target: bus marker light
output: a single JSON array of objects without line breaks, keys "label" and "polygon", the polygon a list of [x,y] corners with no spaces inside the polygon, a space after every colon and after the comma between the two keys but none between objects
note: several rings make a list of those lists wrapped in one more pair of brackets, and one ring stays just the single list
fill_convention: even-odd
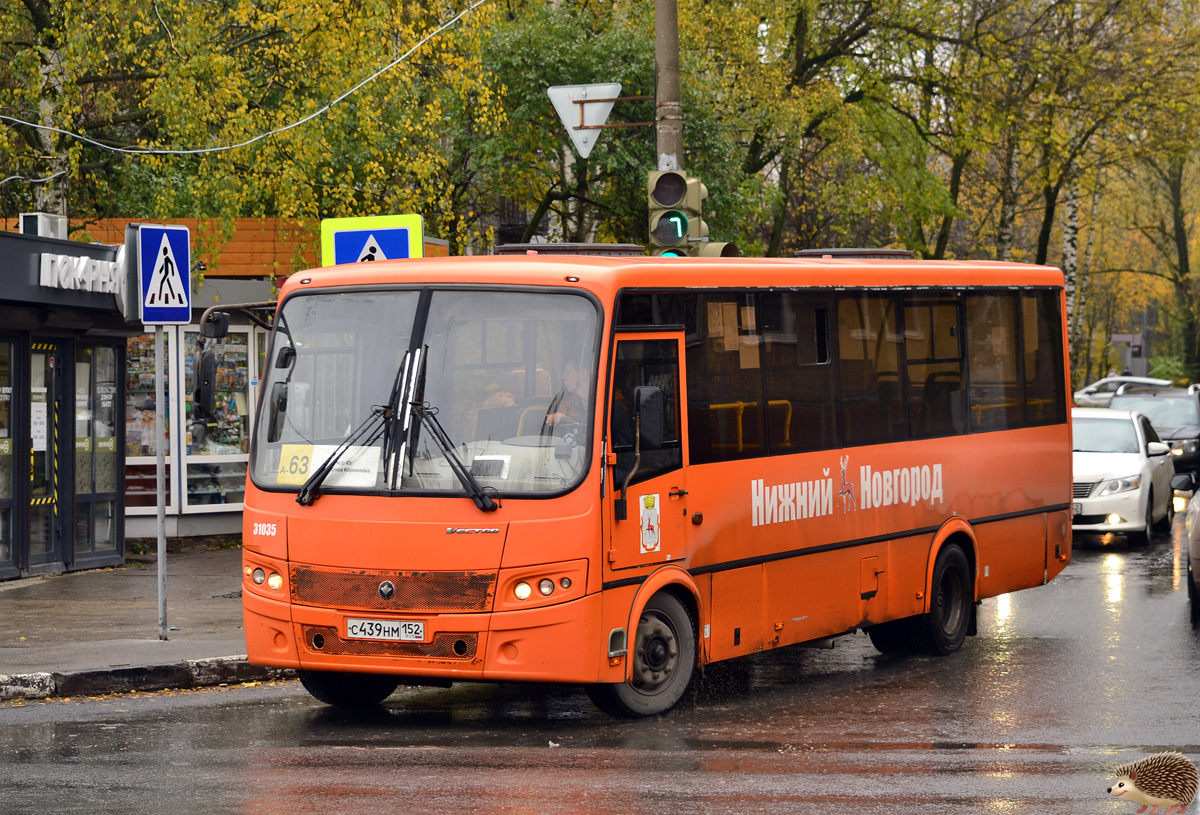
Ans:
[{"label": "bus marker light", "polygon": [[260,585],[264,583],[266,579],[266,576],[264,570],[260,568],[254,568],[252,575],[252,579],[255,584]]},{"label": "bus marker light", "polygon": [[515,596],[520,600],[526,600],[531,596],[532,590],[529,584],[523,581],[521,581],[515,586],[514,591]]},{"label": "bus marker light", "polygon": [[280,574],[273,572],[267,579],[267,585],[272,590],[277,591],[282,587],[283,579]]},{"label": "bus marker light", "polygon": [[250,566],[245,566],[244,568],[244,572],[246,576],[250,576],[252,574],[252,570]]},{"label": "bus marker light", "polygon": [[560,584],[563,589],[568,589],[571,587],[572,583],[571,579],[568,577],[564,577],[560,580]]},{"label": "bus marker light", "polygon": [[916,599],[919,600],[923,600],[925,595],[923,591],[919,591],[917,592],[916,593]]},{"label": "bus marker light", "polygon": [[547,578],[541,580],[538,587],[541,594],[545,596],[550,596],[553,592],[555,587],[553,581]]},{"label": "bus marker light", "polygon": [[610,657],[610,667],[614,667],[619,666],[622,662],[624,658],[623,656],[618,656],[614,657]]},{"label": "bus marker light", "polygon": [[774,624],[774,630],[778,632],[779,631],[781,631],[784,627],[784,623],[780,622],[778,622]]}]

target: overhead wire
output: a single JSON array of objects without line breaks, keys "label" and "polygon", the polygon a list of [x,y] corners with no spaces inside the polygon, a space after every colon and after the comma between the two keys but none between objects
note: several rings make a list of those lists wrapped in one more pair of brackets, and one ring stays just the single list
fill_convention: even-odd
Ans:
[{"label": "overhead wire", "polygon": [[[300,126],[322,115],[408,58],[431,39],[452,26],[465,16],[490,0],[475,0],[477,1],[428,34],[404,53],[319,109],[287,125],[258,135],[235,144],[200,148],[179,148],[169,149],[120,147],[106,144],[81,134],[52,126],[34,123],[0,113],[0,120],[37,129],[60,134],[110,152],[133,155],[192,155],[225,152],[242,148]],[[51,180],[60,173],[39,181]]]}]

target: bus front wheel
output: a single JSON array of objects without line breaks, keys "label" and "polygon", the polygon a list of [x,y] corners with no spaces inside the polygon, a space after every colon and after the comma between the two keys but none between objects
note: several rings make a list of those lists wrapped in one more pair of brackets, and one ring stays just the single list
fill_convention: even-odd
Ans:
[{"label": "bus front wheel", "polygon": [[303,687],[314,697],[325,704],[344,709],[362,709],[377,705],[393,693],[399,684],[399,679],[387,675],[298,670],[297,673]]},{"label": "bus front wheel", "polygon": [[640,616],[631,655],[633,662],[632,681],[622,684],[599,684],[588,687],[588,695],[601,710],[612,715],[629,718],[645,717],[665,713],[678,703],[692,682],[696,660],[696,629],[692,616],[682,602],[669,593],[661,592],[650,598]]}]

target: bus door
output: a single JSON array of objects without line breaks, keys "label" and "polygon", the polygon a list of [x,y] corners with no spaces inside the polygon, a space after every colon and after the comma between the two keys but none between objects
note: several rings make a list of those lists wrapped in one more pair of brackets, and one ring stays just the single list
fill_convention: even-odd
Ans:
[{"label": "bus door", "polygon": [[[618,334],[613,360],[609,422],[609,485],[605,500],[610,533],[607,556],[611,569],[618,570],[685,559],[687,552],[688,508],[683,443],[686,431],[683,395],[684,337],[682,332],[654,332]],[[657,450],[641,450],[640,461],[635,461],[633,401],[634,387],[653,386],[662,392],[664,408],[663,445]],[[617,520],[623,485],[625,489],[625,516]]]}]

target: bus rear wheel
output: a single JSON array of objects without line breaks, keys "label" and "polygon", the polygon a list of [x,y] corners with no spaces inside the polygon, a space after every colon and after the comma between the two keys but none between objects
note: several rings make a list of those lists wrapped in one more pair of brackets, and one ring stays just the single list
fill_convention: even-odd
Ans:
[{"label": "bus rear wheel", "polygon": [[930,611],[921,618],[921,644],[934,653],[947,655],[961,649],[970,623],[971,607],[974,598],[973,583],[969,561],[959,545],[952,543],[942,547],[935,563],[930,595]]},{"label": "bus rear wheel", "polygon": [[400,681],[395,677],[377,674],[362,674],[337,672],[297,670],[302,685],[313,697],[326,704],[343,709],[362,709],[372,707],[380,703],[394,692]]},{"label": "bus rear wheel", "polygon": [[918,650],[917,639],[917,624],[921,621],[921,617],[911,617],[877,624],[867,628],[867,633],[874,647],[883,654],[907,654]]},{"label": "bus rear wheel", "polygon": [[696,660],[696,630],[692,616],[683,603],[669,593],[661,592],[650,598],[640,616],[632,649],[633,677],[629,683],[591,685],[586,692],[599,709],[611,715],[628,718],[649,717],[667,712],[678,703],[692,683]]}]

